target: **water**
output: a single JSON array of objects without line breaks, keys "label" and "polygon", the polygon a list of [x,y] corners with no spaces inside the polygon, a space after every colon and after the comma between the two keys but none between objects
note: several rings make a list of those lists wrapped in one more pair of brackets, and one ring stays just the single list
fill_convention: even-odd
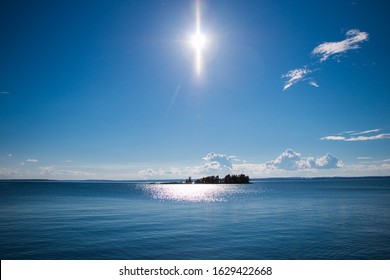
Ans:
[{"label": "water", "polygon": [[298,179],[262,180],[250,185],[165,185],[125,182],[12,182],[0,181],[0,259],[7,259],[390,259],[390,178],[357,178],[353,179]]}]

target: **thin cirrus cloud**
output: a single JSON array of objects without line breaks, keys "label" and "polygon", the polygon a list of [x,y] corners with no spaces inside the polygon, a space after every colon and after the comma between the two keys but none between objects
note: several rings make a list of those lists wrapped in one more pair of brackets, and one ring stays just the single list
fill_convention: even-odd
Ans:
[{"label": "thin cirrus cloud", "polygon": [[[326,42],[319,45],[314,48],[311,54],[316,57],[320,57],[319,61],[316,61],[312,64],[316,65],[327,60],[328,58],[333,57],[337,57],[349,51],[361,48],[361,43],[369,40],[369,35],[367,32],[363,32],[357,29],[352,29],[346,32],[346,39],[341,41],[333,42]],[[316,70],[309,69],[306,65],[305,67],[290,70],[286,74],[282,75],[282,78],[287,79],[284,84],[283,91],[288,89],[299,82],[309,80],[308,84],[314,87],[319,87],[319,84],[310,77],[308,75]]]},{"label": "thin cirrus cloud", "polygon": [[[333,135],[322,137],[321,140],[340,141],[350,142],[357,141],[368,141],[384,139],[390,139],[390,134],[388,133],[382,133],[378,134],[376,133],[382,130],[380,129],[371,129],[373,130],[369,130],[358,132],[343,133],[346,135]],[[368,135],[371,134],[373,135]]]},{"label": "thin cirrus cloud", "polygon": [[310,70],[305,67],[303,68],[293,69],[291,70],[287,73],[283,75],[282,74],[282,78],[286,78],[289,79],[285,82],[283,90],[285,90],[289,88],[305,78],[308,74],[312,72],[312,70]]},{"label": "thin cirrus cloud", "polygon": [[386,139],[390,139],[390,134],[377,134],[379,135],[367,136],[361,136],[348,138],[343,141],[368,141],[373,140]]},{"label": "thin cirrus cloud", "polygon": [[342,136],[324,136],[326,137],[322,137],[321,140],[325,140],[340,141],[345,141],[346,137]]},{"label": "thin cirrus cloud", "polygon": [[97,175],[94,173],[92,173],[81,171],[68,170],[58,169],[54,167],[49,166],[47,167],[39,167],[40,173],[41,175],[50,176],[64,176],[62,175],[69,176],[81,176],[83,177]]},{"label": "thin cirrus cloud", "polygon": [[373,130],[368,130],[360,132],[352,132],[349,134],[354,135],[359,135],[372,133],[380,131],[382,129],[371,129]]}]

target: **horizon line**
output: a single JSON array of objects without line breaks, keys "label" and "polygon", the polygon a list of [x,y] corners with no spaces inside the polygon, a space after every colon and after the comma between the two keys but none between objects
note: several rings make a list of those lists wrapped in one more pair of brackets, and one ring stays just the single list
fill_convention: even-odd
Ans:
[{"label": "horizon line", "polygon": [[[184,181],[187,180],[183,178],[163,179],[56,179],[34,178],[30,178],[26,179],[0,179],[0,182],[9,181],[42,181],[75,182],[89,182],[87,181],[100,182],[144,182],[142,183],[161,181],[171,181],[180,180]],[[343,179],[366,178],[383,178],[390,177],[390,175],[371,175],[373,176],[367,175],[369,176],[317,176],[313,177],[303,176],[299,176],[277,177],[268,177],[252,178],[249,180],[267,180],[288,179],[299,179],[303,180],[318,179]]]}]

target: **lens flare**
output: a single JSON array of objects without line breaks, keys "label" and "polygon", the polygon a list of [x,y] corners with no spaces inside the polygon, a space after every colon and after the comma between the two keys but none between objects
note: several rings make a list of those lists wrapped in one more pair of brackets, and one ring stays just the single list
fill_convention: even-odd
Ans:
[{"label": "lens flare", "polygon": [[205,48],[207,45],[207,36],[202,32],[201,27],[201,17],[200,4],[198,0],[196,3],[196,30],[194,34],[190,37],[190,43],[195,52],[195,56],[194,60],[195,68],[197,75],[200,75],[202,71],[203,59],[203,52]]}]

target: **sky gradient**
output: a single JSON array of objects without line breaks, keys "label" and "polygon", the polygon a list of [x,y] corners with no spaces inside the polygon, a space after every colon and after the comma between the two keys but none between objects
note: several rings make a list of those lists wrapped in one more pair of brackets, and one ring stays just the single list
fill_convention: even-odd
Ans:
[{"label": "sky gradient", "polygon": [[[388,87],[390,37],[389,4],[382,1],[221,1],[169,1],[29,1],[8,0],[0,2],[0,179],[22,178],[75,179],[152,179],[196,177],[212,174],[245,173],[251,177],[302,176],[347,176],[390,175],[390,98]],[[196,28],[196,6],[200,7],[201,28],[208,41],[202,52],[202,71],[198,74],[194,63],[194,50],[189,41]]]}]

